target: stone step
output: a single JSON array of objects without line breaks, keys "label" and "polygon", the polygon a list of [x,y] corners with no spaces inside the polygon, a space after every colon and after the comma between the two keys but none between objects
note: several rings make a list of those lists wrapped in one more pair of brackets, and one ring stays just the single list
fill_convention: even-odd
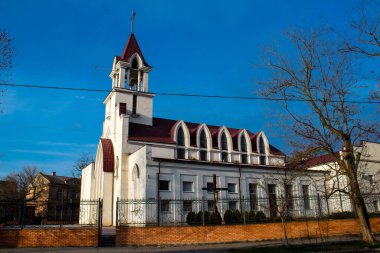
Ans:
[{"label": "stone step", "polygon": [[116,246],[116,240],[115,235],[103,235],[102,234],[101,239],[100,247],[112,247]]}]

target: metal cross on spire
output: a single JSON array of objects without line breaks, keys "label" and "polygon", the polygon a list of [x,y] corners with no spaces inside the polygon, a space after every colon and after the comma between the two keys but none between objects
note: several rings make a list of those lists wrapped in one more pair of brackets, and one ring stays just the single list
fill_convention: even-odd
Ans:
[{"label": "metal cross on spire", "polygon": [[134,22],[136,13],[133,9],[131,19],[131,32],[133,35],[134,31]]}]

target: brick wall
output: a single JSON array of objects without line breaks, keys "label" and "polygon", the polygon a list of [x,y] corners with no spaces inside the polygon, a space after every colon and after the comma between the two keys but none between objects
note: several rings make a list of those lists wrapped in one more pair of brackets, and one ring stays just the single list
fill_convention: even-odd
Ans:
[{"label": "brick wall", "polygon": [[70,247],[93,246],[97,246],[98,242],[98,232],[97,228],[25,228],[23,229],[0,229],[0,248],[25,247]]},{"label": "brick wall", "polygon": [[[218,243],[266,240],[283,239],[282,223],[268,223],[266,224],[237,225],[215,226],[197,226],[175,227],[122,227],[117,229],[116,238],[116,242],[117,246],[135,245],[178,245],[183,244]],[[288,238],[297,238],[329,236],[355,235],[360,233],[359,222],[355,219],[346,219],[342,220],[334,220],[299,222],[286,222]],[[380,233],[380,218],[372,218],[371,223],[373,232]]]}]

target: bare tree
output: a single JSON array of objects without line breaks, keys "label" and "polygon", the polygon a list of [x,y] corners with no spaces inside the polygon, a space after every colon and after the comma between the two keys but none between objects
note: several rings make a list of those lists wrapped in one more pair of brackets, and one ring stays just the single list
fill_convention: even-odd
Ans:
[{"label": "bare tree", "polygon": [[81,174],[83,169],[91,163],[95,162],[93,161],[95,160],[93,155],[89,153],[82,153],[77,160],[74,165],[72,171],[72,175],[75,177],[80,177]]},{"label": "bare tree", "polygon": [[362,1],[361,6],[358,6],[359,12],[358,10],[359,15],[352,21],[352,27],[354,32],[352,38],[347,40],[345,48],[346,51],[351,52],[362,54],[369,57],[380,57],[380,2],[375,0],[369,1]]},{"label": "bare tree", "polygon": [[[271,50],[269,54],[270,60],[268,67],[273,76],[267,82],[263,82],[263,88],[260,93],[266,97],[280,99],[292,125],[288,126],[295,136],[291,142],[298,151],[295,155],[303,159],[326,153],[331,155],[338,166],[340,173],[347,177],[349,191],[344,191],[352,198],[360,222],[363,240],[371,244],[375,242],[372,234],[367,211],[359,185],[358,178],[358,170],[360,158],[360,153],[355,152],[353,145],[361,139],[368,139],[370,135],[376,133],[377,129],[374,125],[366,124],[362,117],[358,104],[353,104],[349,102],[354,97],[354,91],[358,92],[357,80],[355,78],[355,65],[351,55],[341,51],[341,46],[335,41],[331,39],[331,35],[321,32],[298,32],[287,34],[295,53],[290,58],[278,50]],[[288,102],[293,100],[302,101],[302,106],[295,106]],[[334,151],[343,149],[341,155]]]},{"label": "bare tree", "polygon": [[0,30],[0,80],[2,79],[2,75],[6,75],[5,74],[12,66],[12,61],[14,53],[14,49],[12,45],[13,38],[11,38],[7,32],[3,30]]},{"label": "bare tree", "polygon": [[42,177],[38,177],[39,171],[36,167],[24,167],[23,170],[17,173],[13,173],[9,175],[4,179],[7,181],[16,183],[17,191],[17,195],[14,199],[21,201],[28,201],[26,202],[37,200],[41,196],[44,191],[44,186],[46,183],[42,181]]}]

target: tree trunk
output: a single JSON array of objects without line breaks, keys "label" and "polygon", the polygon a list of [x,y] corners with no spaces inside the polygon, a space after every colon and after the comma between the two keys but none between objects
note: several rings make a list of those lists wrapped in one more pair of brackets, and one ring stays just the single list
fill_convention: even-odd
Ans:
[{"label": "tree trunk", "polygon": [[285,221],[285,217],[281,216],[281,220],[283,229],[284,238],[286,245],[286,247],[289,247],[289,243],[288,239],[286,226]]},{"label": "tree trunk", "polygon": [[353,194],[353,199],[355,206],[357,215],[359,220],[362,236],[362,240],[369,244],[373,245],[375,240],[373,235],[371,231],[370,221],[369,220],[369,216],[363,199],[362,196],[356,196],[356,194]]}]

